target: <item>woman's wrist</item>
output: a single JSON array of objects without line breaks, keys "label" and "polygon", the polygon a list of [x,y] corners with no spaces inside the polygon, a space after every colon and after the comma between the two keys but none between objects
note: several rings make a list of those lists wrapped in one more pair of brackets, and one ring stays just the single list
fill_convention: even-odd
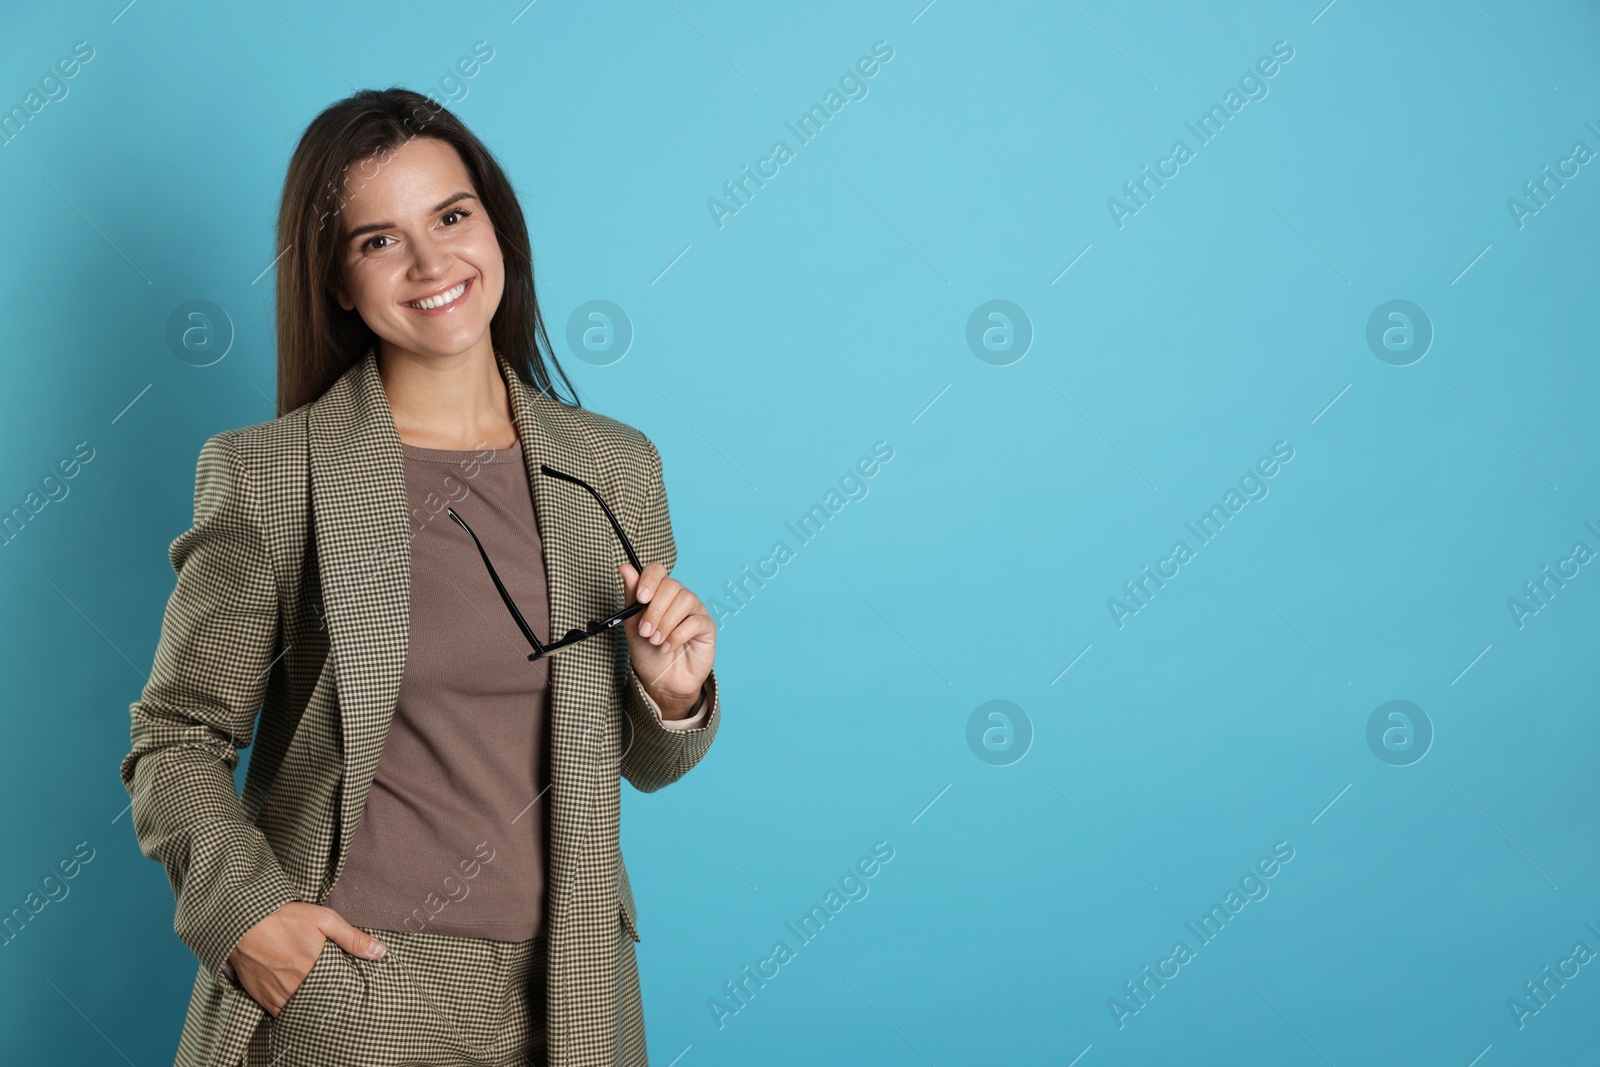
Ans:
[{"label": "woman's wrist", "polygon": [[655,691],[640,678],[639,683],[645,694],[655,705],[661,718],[667,721],[678,721],[689,718],[701,704],[704,698],[704,683],[699,691],[687,697]]},{"label": "woman's wrist", "polygon": [[663,719],[676,721],[688,718],[701,700],[698,694],[686,700],[663,699],[653,694],[652,698],[660,710]]}]

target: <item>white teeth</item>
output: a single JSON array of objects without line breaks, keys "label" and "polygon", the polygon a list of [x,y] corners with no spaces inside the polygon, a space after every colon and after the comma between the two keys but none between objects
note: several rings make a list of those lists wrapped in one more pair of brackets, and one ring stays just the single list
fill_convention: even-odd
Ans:
[{"label": "white teeth", "polygon": [[434,309],[450,303],[459,298],[466,291],[467,283],[463,282],[452,289],[435,297],[408,303],[408,306],[421,309]]}]

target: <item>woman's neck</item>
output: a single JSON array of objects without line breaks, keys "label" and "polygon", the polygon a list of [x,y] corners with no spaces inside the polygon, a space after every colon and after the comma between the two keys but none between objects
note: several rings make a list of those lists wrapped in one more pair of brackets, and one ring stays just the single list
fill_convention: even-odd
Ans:
[{"label": "woman's neck", "polygon": [[426,448],[458,450],[509,448],[518,440],[508,388],[502,376],[488,335],[468,351],[453,356],[422,356],[392,348],[378,355],[379,372],[399,438],[403,443]]}]

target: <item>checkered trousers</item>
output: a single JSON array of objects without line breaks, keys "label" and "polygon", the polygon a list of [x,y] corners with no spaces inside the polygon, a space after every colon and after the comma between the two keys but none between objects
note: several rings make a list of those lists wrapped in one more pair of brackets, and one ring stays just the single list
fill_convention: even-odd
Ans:
[{"label": "checkered trousers", "polygon": [[545,940],[541,937],[519,942],[359,927],[387,945],[387,955],[376,961],[353,956],[331,940],[325,942],[317,961],[280,1012],[255,1031],[245,1058],[245,1067],[407,1067],[424,1064],[445,1067],[541,1067],[547,1066],[545,1014]]}]

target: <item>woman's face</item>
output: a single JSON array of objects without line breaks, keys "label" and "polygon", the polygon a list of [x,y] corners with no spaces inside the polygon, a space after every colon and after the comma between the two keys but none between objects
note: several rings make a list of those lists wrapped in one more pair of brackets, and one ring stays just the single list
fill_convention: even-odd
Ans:
[{"label": "woman's face", "polygon": [[346,171],[338,264],[342,283],[333,288],[342,308],[357,310],[364,321],[388,346],[421,356],[448,357],[463,353],[484,341],[502,294],[504,280],[503,257],[492,225],[454,146],[431,137],[412,138],[388,155],[352,164]]}]

